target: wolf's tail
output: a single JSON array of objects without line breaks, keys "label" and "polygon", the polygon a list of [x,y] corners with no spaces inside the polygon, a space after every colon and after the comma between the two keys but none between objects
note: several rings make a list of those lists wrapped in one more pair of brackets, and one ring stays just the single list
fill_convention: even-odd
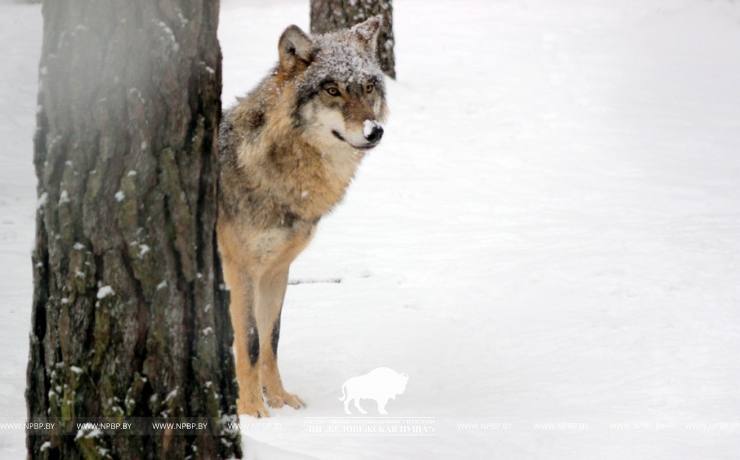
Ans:
[{"label": "wolf's tail", "polygon": [[339,398],[340,401],[344,401],[346,398],[345,390],[346,384],[345,382],[342,387],[342,397]]}]

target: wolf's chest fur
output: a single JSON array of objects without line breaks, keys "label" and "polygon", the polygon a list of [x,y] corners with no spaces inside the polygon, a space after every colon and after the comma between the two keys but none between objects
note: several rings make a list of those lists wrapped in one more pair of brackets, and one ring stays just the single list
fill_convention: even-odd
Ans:
[{"label": "wolf's chest fur", "polygon": [[[228,226],[244,252],[249,252],[255,263],[261,266],[289,263],[304,249],[313,237],[317,223],[341,201],[361,159],[361,155],[351,149],[337,148],[321,151],[294,132],[284,120],[291,120],[277,109],[266,115],[261,107],[254,105],[265,100],[251,96],[225,115],[220,134],[221,167],[219,193],[219,231],[227,232],[223,227]],[[282,116],[281,120],[268,120],[270,116]]]},{"label": "wolf's chest fur", "polygon": [[221,129],[221,165],[220,202],[223,217],[257,228],[266,229],[278,227],[290,228],[305,222],[314,224],[341,201],[361,159],[357,153],[349,149],[340,149],[321,151],[299,137],[278,133],[270,133],[270,127],[258,127],[266,132],[254,132],[249,121],[240,120],[238,106],[233,113],[227,113]]}]

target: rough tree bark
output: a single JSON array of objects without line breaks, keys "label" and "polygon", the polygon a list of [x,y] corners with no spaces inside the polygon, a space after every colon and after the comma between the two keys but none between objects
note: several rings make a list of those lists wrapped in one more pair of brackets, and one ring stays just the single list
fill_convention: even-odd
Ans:
[{"label": "rough tree bark", "polygon": [[383,26],[379,34],[377,54],[382,69],[389,77],[396,79],[395,65],[392,4],[392,0],[311,0],[310,11],[310,25],[311,33],[319,34],[332,32],[337,30],[351,27],[373,16],[382,15],[383,19]]},{"label": "rough tree bark", "polygon": [[[29,458],[224,458],[241,456],[240,435],[227,424],[236,420],[236,386],[231,348],[232,332],[215,242],[217,163],[217,130],[220,116],[221,56],[216,34],[220,2],[204,0],[98,0],[47,0],[43,1],[44,34],[40,72],[39,107],[34,157],[39,199],[34,257],[34,294],[26,397],[30,421],[44,416],[59,427],[50,433],[26,435]],[[175,421],[193,417],[205,418],[211,427],[201,435],[179,435],[169,431],[139,436],[77,431],[72,419],[83,417],[105,417],[106,421],[163,416]]]}]

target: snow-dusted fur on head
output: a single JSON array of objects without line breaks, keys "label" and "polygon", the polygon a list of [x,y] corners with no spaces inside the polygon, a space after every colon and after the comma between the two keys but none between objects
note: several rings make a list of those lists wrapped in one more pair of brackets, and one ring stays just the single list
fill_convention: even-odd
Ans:
[{"label": "snow-dusted fur on head", "polygon": [[342,148],[337,142],[355,150],[365,150],[376,146],[383,134],[382,123],[386,116],[385,91],[383,73],[376,57],[376,46],[381,20],[379,15],[349,29],[312,37],[312,58],[305,71],[296,80],[297,110],[295,117],[303,128],[304,136],[311,142],[325,147]]},{"label": "snow-dusted fur on head", "polygon": [[379,32],[383,22],[382,16],[378,15],[367,20],[362,23],[358,24],[351,28],[351,31],[356,34],[359,39],[367,46],[369,51],[374,55],[376,52]]}]

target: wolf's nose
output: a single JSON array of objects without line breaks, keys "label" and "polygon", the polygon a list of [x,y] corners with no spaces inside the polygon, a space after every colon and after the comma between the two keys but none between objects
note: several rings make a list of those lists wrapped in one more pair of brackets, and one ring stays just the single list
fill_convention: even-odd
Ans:
[{"label": "wolf's nose", "polygon": [[371,143],[375,143],[379,141],[382,138],[384,131],[382,127],[376,125],[372,129],[370,133],[366,137],[367,141]]}]

